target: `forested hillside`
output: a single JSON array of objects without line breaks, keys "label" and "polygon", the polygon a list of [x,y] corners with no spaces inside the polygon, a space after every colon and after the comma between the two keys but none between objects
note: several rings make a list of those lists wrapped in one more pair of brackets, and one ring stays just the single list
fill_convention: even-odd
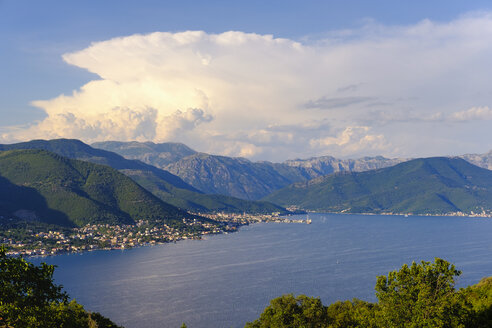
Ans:
[{"label": "forested hillside", "polygon": [[44,150],[15,150],[0,152],[0,211],[28,220],[34,220],[66,226],[80,226],[89,223],[99,223],[124,224],[133,223],[138,219],[160,219],[177,220],[188,214],[171,205],[164,203],[149,192],[121,173],[111,167],[66,158]]},{"label": "forested hillside", "polygon": [[492,171],[478,167],[458,158],[446,158],[442,157],[418,159],[402,163],[392,167],[363,172],[338,173],[291,185],[270,195],[264,199],[285,206],[294,205],[304,209],[320,211],[356,213],[403,213],[426,214],[441,214],[459,212],[472,213],[492,212]]}]

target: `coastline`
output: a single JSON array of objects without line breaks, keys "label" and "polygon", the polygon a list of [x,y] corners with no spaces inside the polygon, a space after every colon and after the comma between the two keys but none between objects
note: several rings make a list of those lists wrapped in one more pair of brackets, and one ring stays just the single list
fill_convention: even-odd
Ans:
[{"label": "coastline", "polygon": [[[150,237],[143,241],[139,240],[127,241],[123,234],[119,236],[112,235],[111,242],[105,246],[97,245],[76,246],[67,242],[61,247],[50,248],[41,246],[37,248],[19,246],[19,243],[3,244],[11,248],[8,253],[9,256],[22,256],[27,258],[42,257],[98,251],[122,250],[143,247],[173,243],[184,240],[202,240],[204,236],[211,235],[227,234],[233,232],[237,232],[243,226],[258,223],[284,223],[288,224],[293,223],[310,224],[309,214],[355,215],[374,216],[378,215],[387,216],[398,216],[406,218],[413,217],[456,217],[482,219],[492,218],[492,214],[478,214],[456,213],[434,214],[394,213],[355,213],[344,211],[339,212],[317,211],[306,210],[305,213],[291,214],[280,216],[278,214],[266,215],[257,215],[224,213],[216,214],[199,214],[214,221],[215,222],[203,230],[187,234],[183,232],[168,231],[169,227],[166,227],[166,233],[153,235],[157,238]],[[106,229],[111,229],[126,233],[129,226],[117,226],[101,225]],[[50,231],[47,233],[38,233],[37,235],[52,237],[60,234],[55,231]],[[306,219],[292,219],[292,215],[306,215]],[[145,221],[141,221],[131,228],[142,226]],[[74,228],[75,233],[88,227],[80,228]],[[154,228],[150,232],[160,232]],[[18,246],[12,251],[12,246]],[[105,241],[111,239],[106,236]]]},{"label": "coastline", "polygon": [[[211,222],[187,221],[183,218],[183,222],[192,231],[180,230],[155,222],[151,224],[145,220],[140,220],[136,225],[89,225],[71,230],[69,235],[60,231],[51,231],[33,233],[37,239],[28,244],[24,244],[9,238],[9,243],[5,243],[5,237],[2,243],[11,249],[6,253],[10,256],[21,256],[29,258],[81,253],[102,250],[108,251],[113,250],[122,250],[148,246],[160,245],[177,242],[183,240],[202,240],[203,236],[225,234],[238,231],[240,227],[251,224],[264,222],[285,223],[306,223],[306,220],[291,220],[276,213],[259,215],[249,214],[219,213],[211,214],[197,213],[213,221]],[[45,245],[41,242],[45,238]],[[54,243],[58,246],[53,247]]]},{"label": "coastline", "polygon": [[410,216],[417,217],[453,217],[476,218],[492,218],[492,213],[471,213],[455,212],[439,214],[423,213],[404,213],[382,212],[378,213],[370,212],[349,212],[345,210],[336,212],[321,210],[320,211],[316,210],[304,210],[307,214],[311,213],[318,214],[322,214],[324,213],[329,214],[352,215],[365,215],[369,216],[374,215],[397,216],[401,216],[410,217]]}]

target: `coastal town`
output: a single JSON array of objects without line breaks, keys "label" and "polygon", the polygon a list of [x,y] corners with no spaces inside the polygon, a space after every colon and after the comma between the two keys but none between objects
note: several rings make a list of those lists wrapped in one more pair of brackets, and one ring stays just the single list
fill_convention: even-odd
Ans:
[{"label": "coastal town", "polygon": [[202,239],[204,235],[235,232],[241,226],[262,222],[291,223],[310,223],[310,220],[295,220],[285,217],[280,217],[278,213],[258,215],[227,213],[194,213],[210,220],[184,219],[178,224],[171,225],[163,221],[140,220],[132,225],[91,224],[78,228],[54,230],[46,230],[33,228],[26,230],[24,235],[19,236],[17,229],[7,229],[0,234],[0,244],[5,244],[8,248],[8,254],[12,256],[46,256],[69,253],[99,250],[127,249],[140,246],[152,245],[176,242],[180,240],[195,239]]},{"label": "coastal town", "polygon": [[[136,247],[176,242],[182,240],[198,240],[208,235],[236,232],[242,226],[257,223],[300,223],[311,224],[311,219],[295,219],[288,216],[280,216],[280,213],[263,214],[231,213],[191,213],[209,221],[183,218],[179,225],[171,225],[162,220],[140,220],[132,225],[91,224],[77,228],[53,229],[49,230],[40,228],[19,229],[13,228],[0,230],[0,243],[8,247],[8,256],[48,256],[67,253],[73,253],[98,250],[105,250],[128,249]],[[438,216],[456,216],[484,218],[491,217],[492,213],[483,211],[482,213],[468,213],[458,212],[441,214]],[[415,214],[387,213],[381,213],[381,215],[397,215],[412,216]],[[16,220],[1,216],[0,224],[4,223],[9,220]],[[289,210],[300,210],[294,207]],[[429,216],[424,214],[419,216]]]}]

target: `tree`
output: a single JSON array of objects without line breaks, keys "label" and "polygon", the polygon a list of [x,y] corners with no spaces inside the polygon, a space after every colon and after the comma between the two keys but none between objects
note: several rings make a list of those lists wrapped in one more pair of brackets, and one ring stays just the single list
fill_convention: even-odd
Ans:
[{"label": "tree", "polygon": [[314,298],[301,295],[294,297],[291,293],[272,300],[269,305],[260,316],[260,318],[251,323],[246,324],[246,328],[258,328],[277,327],[275,328],[300,327],[307,328],[328,327],[326,311],[319,298]]},{"label": "tree", "polygon": [[84,327],[113,328],[118,327],[108,319],[97,313],[88,313],[81,305],[74,301],[68,302],[68,295],[62,290],[62,286],[54,284],[53,280],[54,266],[43,263],[38,267],[22,258],[6,257],[6,247],[0,244],[0,327],[22,327],[29,328],[39,327],[80,328]]},{"label": "tree", "polygon": [[481,328],[492,327],[492,277],[487,277],[489,278],[484,278],[477,284],[466,288],[459,291],[465,299],[469,301],[472,307],[473,314],[470,326],[476,328]]},{"label": "tree", "polygon": [[409,266],[404,264],[399,271],[389,272],[388,276],[378,276],[376,286],[376,295],[379,301],[379,309],[378,316],[383,327],[462,327],[468,319],[466,302],[455,290],[455,278],[461,274],[454,266],[442,259],[436,258],[434,263],[422,261],[419,265],[414,262]]},{"label": "tree", "polygon": [[355,299],[351,301],[337,302],[325,307],[318,298],[288,295],[273,299],[258,319],[251,323],[246,324],[246,328],[281,327],[308,327],[349,328],[361,327],[368,328],[432,328],[444,327],[449,328],[460,327],[479,328],[492,327],[492,278],[483,279],[479,284],[457,291],[455,289],[455,278],[462,274],[453,265],[437,257],[433,263],[427,262],[413,263],[409,266],[405,264],[397,271],[388,272],[388,276],[379,276],[375,287],[378,303],[371,303]]},{"label": "tree", "polygon": [[354,328],[356,327],[373,328],[378,326],[375,320],[375,310],[377,305],[357,299],[353,299],[353,301],[338,301],[326,307],[329,325],[330,328]]}]

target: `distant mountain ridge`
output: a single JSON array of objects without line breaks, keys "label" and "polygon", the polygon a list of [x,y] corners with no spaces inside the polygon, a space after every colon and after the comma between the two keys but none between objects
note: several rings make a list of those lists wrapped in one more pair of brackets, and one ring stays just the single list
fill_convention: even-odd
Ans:
[{"label": "distant mountain ridge", "polygon": [[296,183],[273,193],[263,199],[285,206],[293,205],[306,210],[351,213],[402,213],[425,214],[440,214],[461,212],[466,213],[492,213],[492,171],[478,167],[460,158],[451,158],[439,157],[410,160],[391,167],[362,172],[342,172],[321,177],[305,182]]},{"label": "distant mountain ridge", "polygon": [[471,163],[480,167],[492,170],[492,150],[487,153],[483,154],[467,154],[459,156],[458,157],[462,158]]},{"label": "distant mountain ridge", "polygon": [[93,147],[110,151],[121,155],[128,159],[136,159],[148,164],[150,164],[160,168],[165,168],[166,165],[173,163],[187,156],[193,155],[198,152],[181,143],[170,143],[172,142],[158,144],[151,142],[129,142],[107,141],[105,142],[97,142],[92,144]]},{"label": "distant mountain ridge", "polygon": [[274,164],[266,162],[260,163],[255,163],[243,158],[235,158],[199,153],[184,158],[174,163],[167,165],[166,168],[170,172],[180,177],[196,188],[205,192],[223,194],[246,199],[255,200],[297,180],[302,178],[297,176],[297,170],[286,167],[285,170],[290,176],[280,173],[274,166]]},{"label": "distant mountain ridge", "polygon": [[[270,213],[275,212],[286,213],[285,209],[273,204],[265,202],[255,202],[222,195],[207,195],[188,184],[177,176],[172,174],[167,171],[142,162],[137,160],[130,160],[110,151],[94,148],[78,140],[72,139],[56,139],[52,140],[35,140],[23,143],[0,145],[0,150],[27,149],[41,149],[50,151],[65,157],[87,161],[99,164],[107,165],[118,170],[131,178],[165,202],[182,209],[197,212],[207,212],[214,211],[260,213]],[[186,147],[175,146],[187,152]],[[169,147],[157,147],[157,149],[169,149]]]},{"label": "distant mountain ridge", "polygon": [[[295,182],[305,181],[324,175],[347,170],[354,171],[362,171],[394,165],[407,159],[388,159],[380,156],[376,157],[366,157],[355,160],[342,160],[327,156],[301,160],[290,160],[283,163],[261,162],[253,162],[246,159],[199,153],[182,144],[168,143],[159,144],[131,142],[105,142],[92,144],[96,147],[115,152],[133,159],[138,159],[166,170],[178,176],[194,187],[206,193],[214,193],[232,196],[245,199],[256,200],[261,199],[272,192]],[[178,160],[171,162],[169,152],[174,147],[180,150],[174,157]],[[157,160],[162,156],[166,161]],[[158,149],[165,149],[161,154]]]},{"label": "distant mountain ridge", "polygon": [[[98,146],[121,152],[130,157],[147,161],[147,163],[132,159],[127,159],[109,150],[94,148],[78,140],[59,139],[55,140],[39,140],[9,145],[0,145],[0,150],[17,149],[45,149],[69,157],[106,165],[116,168],[162,200],[179,208],[199,212],[215,211],[267,213],[276,212],[286,213],[282,207],[268,202],[250,202],[259,199],[270,200],[270,194],[276,195],[277,191],[294,183],[306,183],[312,185],[330,175],[344,176],[343,172],[363,172],[396,166],[410,160],[401,158],[389,159],[381,156],[342,160],[329,156],[290,160],[281,163],[263,162],[253,162],[243,158],[237,158],[199,153],[183,144],[175,143],[156,144],[151,142],[105,142],[93,144]],[[469,154],[458,157],[486,168],[492,167],[492,151],[486,154]],[[156,162],[164,169],[153,166],[150,162]],[[296,205],[286,202],[280,205]]]},{"label": "distant mountain ridge", "polygon": [[[175,143],[163,143],[159,144],[134,142],[102,142],[93,145],[104,149],[116,152],[126,157],[139,160],[166,170],[178,176],[193,187],[206,193],[214,193],[232,196],[245,199],[258,200],[281,188],[293,183],[307,181],[322,176],[339,172],[359,172],[388,167],[410,160],[406,158],[365,157],[357,159],[338,159],[331,156],[314,157],[307,159],[288,160],[282,163],[274,163],[265,161],[253,162],[243,158],[228,157],[197,152],[183,144]],[[486,154],[473,154],[458,156],[473,164],[488,169],[492,169],[492,151]],[[177,153],[172,153],[175,148]]]},{"label": "distant mountain ridge", "polygon": [[370,157],[364,157],[357,159],[338,159],[331,156],[323,156],[317,157],[306,159],[287,160],[283,163],[287,165],[298,169],[305,172],[305,175],[311,179],[328,174],[347,171],[350,172],[359,172],[388,167],[395,165],[408,160],[405,158],[396,158],[390,159],[382,156]]}]

